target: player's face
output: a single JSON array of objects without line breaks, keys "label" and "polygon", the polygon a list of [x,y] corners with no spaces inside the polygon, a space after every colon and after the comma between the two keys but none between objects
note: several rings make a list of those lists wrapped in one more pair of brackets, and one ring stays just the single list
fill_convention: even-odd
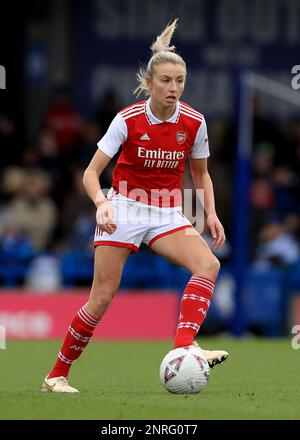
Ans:
[{"label": "player's face", "polygon": [[179,64],[165,63],[156,66],[152,77],[148,79],[147,83],[149,92],[151,96],[151,100],[156,102],[165,107],[174,106],[183,93],[185,81],[186,73],[185,67]]}]

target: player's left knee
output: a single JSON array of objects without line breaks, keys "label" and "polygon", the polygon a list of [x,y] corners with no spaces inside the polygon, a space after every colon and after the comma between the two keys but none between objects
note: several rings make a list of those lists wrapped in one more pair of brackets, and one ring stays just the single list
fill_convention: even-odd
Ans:
[{"label": "player's left knee", "polygon": [[192,273],[195,275],[200,276],[204,276],[208,277],[213,280],[216,278],[219,272],[220,268],[220,263],[219,261],[213,254],[209,253],[210,254],[203,258],[201,258],[201,260],[197,266],[197,270]]},{"label": "player's left knee", "polygon": [[208,269],[211,274],[211,277],[216,278],[219,272],[220,268],[220,263],[218,259],[213,255],[211,255],[208,262]]}]

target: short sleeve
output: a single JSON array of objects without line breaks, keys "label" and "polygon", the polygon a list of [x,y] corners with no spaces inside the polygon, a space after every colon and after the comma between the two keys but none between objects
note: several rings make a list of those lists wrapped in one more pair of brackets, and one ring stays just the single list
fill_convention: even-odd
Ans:
[{"label": "short sleeve", "polygon": [[209,150],[209,146],[207,130],[205,119],[204,118],[200,126],[196,135],[194,143],[191,149],[191,158],[194,159],[200,159],[209,157],[210,153]]},{"label": "short sleeve", "polygon": [[111,158],[118,152],[121,145],[126,141],[128,133],[127,130],[127,126],[122,116],[118,113],[112,121],[106,133],[97,144],[98,148]]}]

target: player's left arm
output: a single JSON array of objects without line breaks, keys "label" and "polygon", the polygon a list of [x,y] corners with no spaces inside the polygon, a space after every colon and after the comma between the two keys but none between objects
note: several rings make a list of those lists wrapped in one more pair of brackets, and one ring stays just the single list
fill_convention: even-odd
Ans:
[{"label": "player's left arm", "polygon": [[225,234],[224,229],[216,213],[215,204],[214,193],[212,181],[208,171],[206,158],[200,159],[196,159],[190,158],[190,162],[191,172],[195,188],[203,190],[204,196],[204,209],[207,216],[207,224],[211,232],[212,236],[214,240],[213,245],[216,249],[220,249],[223,245],[225,241]]}]

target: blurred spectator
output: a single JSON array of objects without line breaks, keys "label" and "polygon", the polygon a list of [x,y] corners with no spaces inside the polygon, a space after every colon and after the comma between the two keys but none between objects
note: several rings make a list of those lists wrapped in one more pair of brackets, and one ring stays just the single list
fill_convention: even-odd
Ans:
[{"label": "blurred spectator", "polygon": [[23,260],[32,258],[36,253],[30,240],[24,233],[21,228],[19,223],[16,217],[10,210],[5,210],[0,213],[0,245],[1,257],[7,261],[19,260]]},{"label": "blurred spectator", "polygon": [[299,177],[291,170],[286,166],[279,166],[274,170],[273,181],[274,193],[276,206],[277,210],[281,213],[296,212],[299,207],[299,201],[297,198],[297,189],[300,183]]},{"label": "blurred spectator", "polygon": [[104,134],[106,132],[113,119],[117,113],[122,107],[118,101],[116,94],[113,90],[107,90],[106,95],[105,93],[103,100],[99,104],[98,108],[96,112],[96,118]]},{"label": "blurred spectator", "polygon": [[298,214],[294,213],[289,213],[291,214],[286,215],[283,221],[284,227],[286,231],[294,236],[300,244],[300,218]]},{"label": "blurred spectator", "polygon": [[33,260],[26,274],[25,281],[25,288],[31,291],[35,291],[40,294],[43,293],[52,293],[56,290],[62,287],[62,279],[60,271],[59,262],[57,258],[52,255],[42,254]]},{"label": "blurred spectator", "polygon": [[21,227],[31,240],[36,249],[40,251],[45,250],[51,241],[51,235],[55,227],[57,216],[57,210],[55,205],[51,198],[48,195],[50,188],[50,180],[47,174],[40,170],[35,170],[28,174],[21,193],[13,199],[10,206],[12,211],[16,216]]},{"label": "blurred spectator", "polygon": [[0,113],[0,139],[1,151],[6,153],[1,155],[1,163],[2,167],[9,165],[15,164],[15,165],[19,163],[20,153],[22,146],[18,139],[16,128],[14,121],[8,116]]},{"label": "blurred spectator", "polygon": [[61,201],[64,195],[64,190],[67,186],[64,179],[68,179],[68,175],[65,164],[60,156],[56,139],[54,133],[50,129],[44,128],[38,133],[36,145],[36,149],[39,156],[39,168],[43,169],[50,176],[51,182],[52,193],[56,201]]},{"label": "blurred spectator", "polygon": [[64,208],[60,216],[60,229],[59,234],[61,241],[68,243],[69,246],[71,242],[74,243],[80,241],[81,244],[76,244],[76,248],[85,248],[87,243],[83,243],[81,239],[74,238],[73,241],[74,227],[77,231],[76,234],[80,233],[81,226],[77,226],[83,223],[85,218],[90,218],[91,210],[93,214],[92,227],[88,230],[93,231],[88,239],[85,235],[85,239],[89,244],[94,234],[96,209],[86,194],[82,181],[83,169],[79,168],[73,170],[72,179],[72,185],[69,191],[64,198]]},{"label": "blurred spectator", "polygon": [[[97,144],[104,134],[104,133],[100,125],[99,125],[94,121],[89,121],[85,126],[83,137],[83,141],[79,145],[77,153],[77,165],[84,169],[87,167],[97,150],[98,149]],[[108,165],[103,171],[100,178],[101,180],[101,186],[103,189],[111,187],[112,177],[112,173],[116,163],[119,153],[111,160],[111,161]]]},{"label": "blurred spectator", "polygon": [[259,241],[260,243],[257,249],[255,260],[255,265],[261,267],[279,266],[279,267],[292,264],[298,260],[300,256],[299,244],[291,233],[285,230],[284,225],[277,221],[274,221],[264,226],[260,232],[259,237]]},{"label": "blurred spectator", "polygon": [[60,86],[56,91],[53,97],[52,102],[45,116],[45,125],[54,132],[58,147],[59,152],[63,155],[69,158],[72,157],[73,153],[79,142],[81,137],[83,126],[83,121],[72,105],[69,95],[66,89]]},{"label": "blurred spectator", "polygon": [[272,186],[268,179],[262,178],[256,178],[252,183],[250,190],[250,198],[252,206],[254,210],[268,212],[272,207],[273,209],[275,199]]},{"label": "blurred spectator", "polygon": [[83,141],[79,144],[77,156],[78,156],[78,161],[81,167],[86,168],[90,162],[92,158],[98,149],[97,144],[103,135],[104,134],[100,126],[94,121],[89,121],[85,126],[83,134]]},{"label": "blurred spectator", "polygon": [[267,178],[260,177],[253,180],[250,187],[250,203],[251,207],[250,226],[250,243],[252,248],[251,251],[252,254],[257,245],[258,236],[257,238],[258,231],[262,228],[270,214],[274,211],[275,199],[272,186],[270,182]]},{"label": "blurred spectator", "polygon": [[255,177],[261,177],[270,178],[272,174],[274,163],[273,156],[274,158],[274,148],[272,144],[267,142],[261,144],[253,158],[253,169]]},{"label": "blurred spectator", "polygon": [[1,177],[0,204],[4,204],[8,202],[21,191],[25,182],[26,177],[26,173],[21,167],[13,166],[9,166],[3,169]]},{"label": "blurred spectator", "polygon": [[13,213],[7,209],[5,209],[0,212],[0,275],[1,283],[7,287],[10,287],[23,284],[24,278],[30,264],[36,254],[36,252],[30,240],[22,230],[17,219]]},{"label": "blurred spectator", "polygon": [[[100,102],[96,111],[96,120],[99,125],[100,131],[100,136],[97,140],[95,146],[100,139],[106,132],[112,121],[118,112],[122,107],[118,100],[117,96],[114,90],[107,90],[104,96],[102,101]],[[112,173],[121,151],[121,148],[118,153],[113,157],[109,164],[103,172],[101,176],[101,186],[104,188],[110,188],[111,184],[112,177]]]},{"label": "blurred spectator", "polygon": [[24,151],[22,156],[21,163],[24,169],[29,172],[38,168],[45,171],[49,175],[51,182],[51,195],[58,204],[63,202],[63,198],[68,187],[68,183],[69,175],[64,162],[59,154],[56,139],[53,131],[47,128],[43,128],[38,133],[34,145],[29,145]]},{"label": "blurred spectator", "polygon": [[40,160],[38,151],[37,150],[34,146],[30,145],[26,147],[25,148],[21,157],[21,163],[22,167],[28,170],[36,168],[39,166],[39,160]]},{"label": "blurred spectator", "polygon": [[90,210],[85,212],[80,213],[75,222],[71,231],[69,239],[70,248],[73,250],[78,250],[89,253],[93,256],[94,250],[94,235],[96,223],[95,218],[95,210],[90,208]]}]

